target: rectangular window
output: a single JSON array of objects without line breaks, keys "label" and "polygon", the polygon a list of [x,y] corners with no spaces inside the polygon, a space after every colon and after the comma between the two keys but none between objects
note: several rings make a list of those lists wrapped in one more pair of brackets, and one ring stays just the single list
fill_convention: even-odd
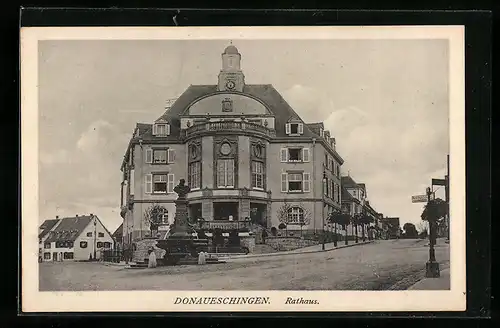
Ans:
[{"label": "rectangular window", "polygon": [[153,135],[161,136],[165,136],[170,134],[170,125],[168,124],[154,124],[153,129]]},{"label": "rectangular window", "polygon": [[300,192],[302,191],[303,181],[303,175],[300,173],[289,173],[288,176],[288,191],[291,192]]},{"label": "rectangular window", "polygon": [[287,123],[285,126],[285,133],[288,135],[299,135],[303,134],[303,124],[301,123]]},{"label": "rectangular window", "polygon": [[92,237],[93,235],[93,233],[91,232],[87,232],[86,235],[88,237]]},{"label": "rectangular window", "polygon": [[103,246],[103,242],[97,242],[97,248],[102,248]]},{"label": "rectangular window", "polygon": [[281,192],[310,192],[310,173],[302,172],[304,173],[296,172],[298,173],[281,173]]},{"label": "rectangular window", "polygon": [[201,162],[194,162],[189,164],[188,183],[190,188],[193,189],[199,189],[201,184],[200,182],[201,178]]},{"label": "rectangular window", "polygon": [[167,150],[165,149],[154,149],[153,152],[153,163],[156,164],[166,164],[167,162]]},{"label": "rectangular window", "polygon": [[298,224],[299,223],[304,222],[304,211],[302,208],[298,207],[293,207],[288,210],[288,218],[289,224],[292,223]]},{"label": "rectangular window", "polygon": [[103,232],[99,232],[98,235],[98,237],[104,237],[104,233]]},{"label": "rectangular window", "polygon": [[63,256],[65,260],[66,259],[74,259],[74,253],[72,252],[64,252]]},{"label": "rectangular window", "polygon": [[291,162],[295,162],[302,161],[302,149],[300,148],[288,148],[288,161]]},{"label": "rectangular window", "polygon": [[50,252],[45,252],[44,255],[44,259],[46,260],[50,260],[51,258]]},{"label": "rectangular window", "polygon": [[332,201],[334,199],[335,195],[335,184],[333,180],[331,180],[331,193],[330,198],[332,198]]},{"label": "rectangular window", "polygon": [[323,180],[323,192],[325,196],[328,196],[328,180],[327,178]]},{"label": "rectangular window", "polygon": [[156,193],[166,193],[167,191],[167,174],[154,174],[153,177],[153,192]]},{"label": "rectangular window", "polygon": [[264,165],[262,162],[254,161],[252,163],[252,187],[255,188],[260,189],[264,189]]},{"label": "rectangular window", "polygon": [[49,249],[51,248],[51,243],[44,243],[44,248]]},{"label": "rectangular window", "polygon": [[226,159],[222,160],[218,160],[217,163],[217,182],[218,187],[225,188],[233,188],[234,186],[234,160],[232,159]]}]

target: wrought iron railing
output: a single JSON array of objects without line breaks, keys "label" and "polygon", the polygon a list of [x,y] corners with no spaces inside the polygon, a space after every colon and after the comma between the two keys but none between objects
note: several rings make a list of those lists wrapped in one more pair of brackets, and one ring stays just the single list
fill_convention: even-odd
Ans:
[{"label": "wrought iron railing", "polygon": [[197,227],[198,229],[198,227],[205,230],[209,230],[220,229],[223,231],[237,230],[238,231],[250,229],[251,225],[252,224],[248,221],[234,221],[218,220],[214,220],[212,221],[208,221],[198,222]]},{"label": "wrought iron railing", "polygon": [[194,125],[186,129],[185,132],[186,136],[190,136],[201,132],[216,131],[250,131],[260,133],[270,137],[274,137],[276,135],[275,131],[266,127],[262,125],[253,123],[237,121],[217,121],[215,122],[208,122]]}]

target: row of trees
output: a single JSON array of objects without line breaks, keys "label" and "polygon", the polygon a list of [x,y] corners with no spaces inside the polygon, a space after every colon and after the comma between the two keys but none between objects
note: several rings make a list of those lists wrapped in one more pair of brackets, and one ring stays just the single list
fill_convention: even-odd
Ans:
[{"label": "row of trees", "polygon": [[355,214],[354,216],[345,213],[339,212],[332,212],[327,219],[328,223],[333,224],[335,229],[335,234],[337,235],[336,230],[338,226],[342,227],[342,230],[345,230],[345,244],[348,245],[348,235],[347,226],[352,225],[355,230],[355,239],[358,243],[358,227],[361,227],[362,231],[362,240],[365,241],[367,230],[371,228],[366,226],[374,222],[374,218],[364,213]]}]

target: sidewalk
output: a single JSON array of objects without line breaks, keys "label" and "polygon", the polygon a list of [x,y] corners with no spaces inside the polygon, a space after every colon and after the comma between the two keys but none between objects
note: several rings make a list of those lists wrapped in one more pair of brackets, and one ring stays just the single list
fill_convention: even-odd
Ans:
[{"label": "sidewalk", "polygon": [[122,261],[118,263],[114,262],[95,262],[98,263],[103,264],[107,266],[119,266],[124,267],[133,262],[129,262],[129,264],[125,264],[127,263],[124,261]]},{"label": "sidewalk", "polygon": [[[272,253],[263,254],[259,254],[239,255],[226,257],[223,259],[236,259],[266,257],[288,255],[292,255],[312,253],[323,252],[322,247],[322,243],[317,245],[311,246],[298,249],[291,251],[284,251]],[[373,241],[364,241],[366,242],[359,241],[357,244],[353,241],[349,241],[349,245],[345,245],[343,241],[337,243],[337,247],[334,246],[334,243],[325,243],[325,251],[330,251],[347,247],[358,246],[375,242]]]},{"label": "sidewalk", "polygon": [[409,290],[450,290],[450,268],[446,268],[441,271],[439,278],[425,278],[416,283],[407,289]]}]

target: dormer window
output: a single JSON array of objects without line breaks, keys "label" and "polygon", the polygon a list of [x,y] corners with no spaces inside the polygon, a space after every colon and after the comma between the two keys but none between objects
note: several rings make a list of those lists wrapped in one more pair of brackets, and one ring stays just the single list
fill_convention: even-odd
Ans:
[{"label": "dormer window", "polygon": [[168,123],[164,122],[158,122],[153,125],[153,135],[158,136],[168,136],[170,133],[170,126]]},{"label": "dormer window", "polygon": [[287,123],[285,127],[286,133],[286,134],[291,136],[296,135],[302,135],[303,133],[303,125],[304,124],[296,122],[298,123]]}]

